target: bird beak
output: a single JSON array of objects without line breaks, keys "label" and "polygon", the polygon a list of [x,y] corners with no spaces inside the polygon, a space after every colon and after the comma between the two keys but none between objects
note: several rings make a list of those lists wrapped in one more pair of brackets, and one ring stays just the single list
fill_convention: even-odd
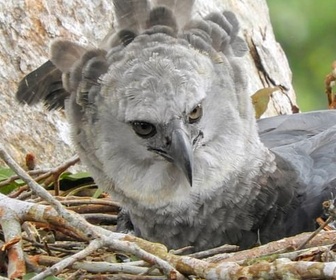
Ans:
[{"label": "bird beak", "polygon": [[184,173],[189,183],[192,187],[193,159],[193,153],[191,141],[189,134],[185,130],[181,121],[177,120],[174,120],[172,125],[171,140],[170,146],[168,147],[167,152],[176,167],[180,169]]},{"label": "bird beak", "polygon": [[193,176],[193,151],[190,136],[186,130],[181,120],[175,119],[165,128],[164,136],[166,144],[160,147],[148,146],[148,150],[153,152],[161,156],[170,162],[174,164],[177,168],[181,170],[189,182],[190,186],[192,186]]}]

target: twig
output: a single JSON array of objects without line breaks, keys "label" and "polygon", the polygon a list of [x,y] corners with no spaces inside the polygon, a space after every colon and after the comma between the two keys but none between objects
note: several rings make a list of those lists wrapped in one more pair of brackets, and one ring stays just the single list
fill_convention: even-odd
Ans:
[{"label": "twig", "polygon": [[311,240],[322,230],[333,220],[333,217],[330,216],[321,226],[320,224],[320,227],[311,234],[308,239],[304,241],[297,249],[299,250],[304,248],[307,243]]},{"label": "twig", "polygon": [[[311,240],[323,229],[331,222],[336,219],[336,208],[334,204],[335,200],[334,198],[323,202],[322,204],[325,211],[329,216],[325,222],[321,224],[319,228],[313,232],[313,234],[304,242],[297,248],[300,249],[301,249]],[[336,68],[336,60],[335,63],[333,64]]]},{"label": "twig", "polygon": [[42,280],[51,275],[56,275],[60,273],[61,271],[67,267],[71,267],[75,262],[80,260],[91,254],[100,248],[101,246],[100,242],[96,239],[91,242],[85,249],[60,261],[49,268],[30,279],[33,280]]},{"label": "twig", "polygon": [[298,250],[281,254],[278,255],[277,258],[284,258],[289,259],[293,261],[298,259],[301,256],[305,257],[306,255],[310,255],[317,254],[321,252],[329,251],[333,248],[334,244],[330,245],[314,247],[300,250]]},{"label": "twig", "polygon": [[[59,176],[71,166],[74,165],[80,161],[78,156],[76,155],[74,156],[61,165],[51,170],[52,179],[50,179],[54,182],[54,186],[55,194],[57,197],[59,194],[60,189],[59,180]],[[45,184],[49,184],[49,182],[45,182]]]},{"label": "twig", "polygon": [[[64,253],[69,254],[77,253],[80,250],[78,249],[65,249],[60,247],[56,245],[48,244],[48,247],[50,250]],[[44,249],[45,248],[45,244],[43,242],[43,244],[39,242],[33,240],[25,237],[23,237],[23,241],[24,240],[28,242],[29,242],[36,247]],[[84,245],[83,243],[83,245],[82,248]]]},{"label": "twig", "polygon": [[78,270],[74,272],[74,273],[69,276],[67,280],[75,280],[79,279],[80,276],[85,275],[86,275],[86,271],[81,269],[78,269]]},{"label": "twig", "polygon": [[[17,175],[13,175],[7,179],[1,181],[0,183],[0,187],[6,186],[7,185],[21,178]],[[30,170],[26,172],[31,176],[36,175],[44,174],[50,171],[50,169],[41,169],[37,170]]]},{"label": "twig", "polygon": [[61,203],[66,205],[69,206],[73,205],[77,205],[90,204],[88,205],[96,204],[112,206],[119,208],[121,207],[120,204],[110,199],[100,199],[83,197],[77,197],[74,199],[73,199],[70,197],[65,197],[67,198],[61,197],[57,197],[57,198]]},{"label": "twig", "polygon": [[240,246],[224,244],[226,245],[204,251],[198,252],[191,254],[190,254],[187,256],[199,259],[200,259],[208,257],[219,254],[230,252],[238,251],[239,247]]},{"label": "twig", "polygon": [[[284,253],[285,249],[292,251],[297,248],[297,244],[300,244],[308,238],[312,233],[303,233],[298,235],[271,242],[267,244],[247,250],[241,251],[234,253],[221,255],[221,254],[205,259],[209,262],[217,263],[220,262],[238,262],[245,261],[248,259],[252,259],[259,258],[263,256],[274,254],[280,254]],[[312,247],[327,245],[336,243],[336,231],[328,231],[324,232],[322,231],[312,240],[309,242],[309,246]]]},{"label": "twig", "polygon": [[[35,178],[34,177],[35,182],[39,182],[48,178],[52,176],[52,181],[58,181],[58,177],[66,170],[71,166],[74,165],[79,162],[79,158],[78,156],[74,156],[68,160],[60,165],[54,168],[45,170],[46,172],[42,174]],[[27,189],[27,187],[23,186],[14,192],[9,195],[11,197],[15,197],[23,191]],[[34,171],[31,171],[27,173],[30,175],[35,175]],[[14,171],[15,169],[8,164],[5,159],[3,159]],[[23,178],[18,174],[17,179],[18,178]],[[50,183],[46,182],[44,183],[47,185]],[[4,150],[3,146],[1,149]]]},{"label": "twig", "polygon": [[83,214],[83,217],[89,222],[95,224],[96,224],[115,225],[117,222],[117,215],[105,214],[95,213],[92,213],[88,214]]},{"label": "twig", "polygon": [[[95,262],[89,261],[82,261],[80,262],[74,262],[70,267],[74,269],[80,269],[84,270],[88,272],[95,273],[120,272],[134,274],[148,274],[149,266],[143,266],[144,262],[140,261],[125,263],[112,263],[104,261],[99,262],[99,261]],[[46,256],[30,256],[31,260],[36,263],[43,265],[54,265],[62,261],[62,258]],[[163,275],[157,270],[152,270],[150,275]]]}]

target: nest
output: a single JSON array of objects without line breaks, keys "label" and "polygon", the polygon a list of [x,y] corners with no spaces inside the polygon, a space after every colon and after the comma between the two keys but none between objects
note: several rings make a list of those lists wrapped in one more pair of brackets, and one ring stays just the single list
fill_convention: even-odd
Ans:
[{"label": "nest", "polygon": [[2,146],[0,152],[1,157],[11,169],[1,169],[2,180],[0,184],[0,220],[1,224],[0,235],[0,275],[11,279],[22,277],[33,279],[45,279],[49,276],[54,275],[53,279],[336,279],[336,235],[331,223],[335,218],[334,200],[326,201],[323,205],[329,218],[325,220],[321,218],[317,221],[320,225],[319,229],[313,233],[306,233],[276,241],[263,245],[258,244],[251,249],[240,252],[238,246],[228,245],[187,255],[188,248],[168,251],[164,245],[147,241],[134,236],[115,232],[117,217],[121,207],[112,198],[99,191],[92,178],[85,172],[74,174],[67,172],[68,168],[79,161],[76,157],[53,169],[35,170],[34,157],[27,157],[27,169],[34,169],[25,172],[9,155]]}]

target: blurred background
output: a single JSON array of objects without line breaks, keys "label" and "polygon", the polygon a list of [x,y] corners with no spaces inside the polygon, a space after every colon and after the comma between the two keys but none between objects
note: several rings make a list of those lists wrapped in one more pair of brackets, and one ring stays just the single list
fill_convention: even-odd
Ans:
[{"label": "blurred background", "polygon": [[322,109],[326,109],[328,104],[325,92],[324,81],[325,77],[331,70],[331,64],[336,58],[336,0],[325,0],[321,1],[311,0],[288,0],[284,1],[274,0],[267,0],[270,12],[271,19],[277,41],[280,43],[286,54],[293,74],[293,85],[296,92],[298,105],[302,111],[308,111]]}]

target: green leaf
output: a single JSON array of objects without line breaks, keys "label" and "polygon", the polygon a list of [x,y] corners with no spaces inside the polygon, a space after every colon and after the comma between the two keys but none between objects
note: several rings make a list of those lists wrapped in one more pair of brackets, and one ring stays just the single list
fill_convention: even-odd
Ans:
[{"label": "green leaf", "polygon": [[73,174],[69,172],[64,172],[60,177],[60,179],[65,179],[73,181],[86,178],[90,178],[92,176],[87,172],[80,172]]},{"label": "green leaf", "polygon": [[18,184],[13,183],[3,186],[0,187],[0,193],[5,194],[5,195],[8,194],[20,186],[16,185]]},{"label": "green leaf", "polygon": [[263,113],[267,110],[268,104],[272,93],[280,89],[277,87],[272,88],[268,87],[270,88],[265,88],[261,89],[256,92],[251,96],[253,105],[255,110],[255,115],[257,119],[259,119]]},{"label": "green leaf", "polygon": [[[7,194],[16,189],[16,188],[25,184],[21,179],[18,179],[6,185],[0,187],[0,193],[5,194]],[[6,180],[15,175],[17,175],[11,169],[7,168],[0,168],[0,182]]]},{"label": "green leaf", "polygon": [[103,192],[103,190],[99,188],[95,191],[95,192],[93,196],[93,198],[99,198],[100,196]]},{"label": "green leaf", "polygon": [[[29,280],[37,275],[37,273],[33,272],[29,273],[28,273],[24,275],[22,279],[25,280]],[[61,278],[54,276],[49,276],[43,279],[48,280],[63,280],[63,278]]]},{"label": "green leaf", "polygon": [[16,174],[10,169],[8,168],[1,168],[0,171],[0,181],[6,180],[7,179]]}]

